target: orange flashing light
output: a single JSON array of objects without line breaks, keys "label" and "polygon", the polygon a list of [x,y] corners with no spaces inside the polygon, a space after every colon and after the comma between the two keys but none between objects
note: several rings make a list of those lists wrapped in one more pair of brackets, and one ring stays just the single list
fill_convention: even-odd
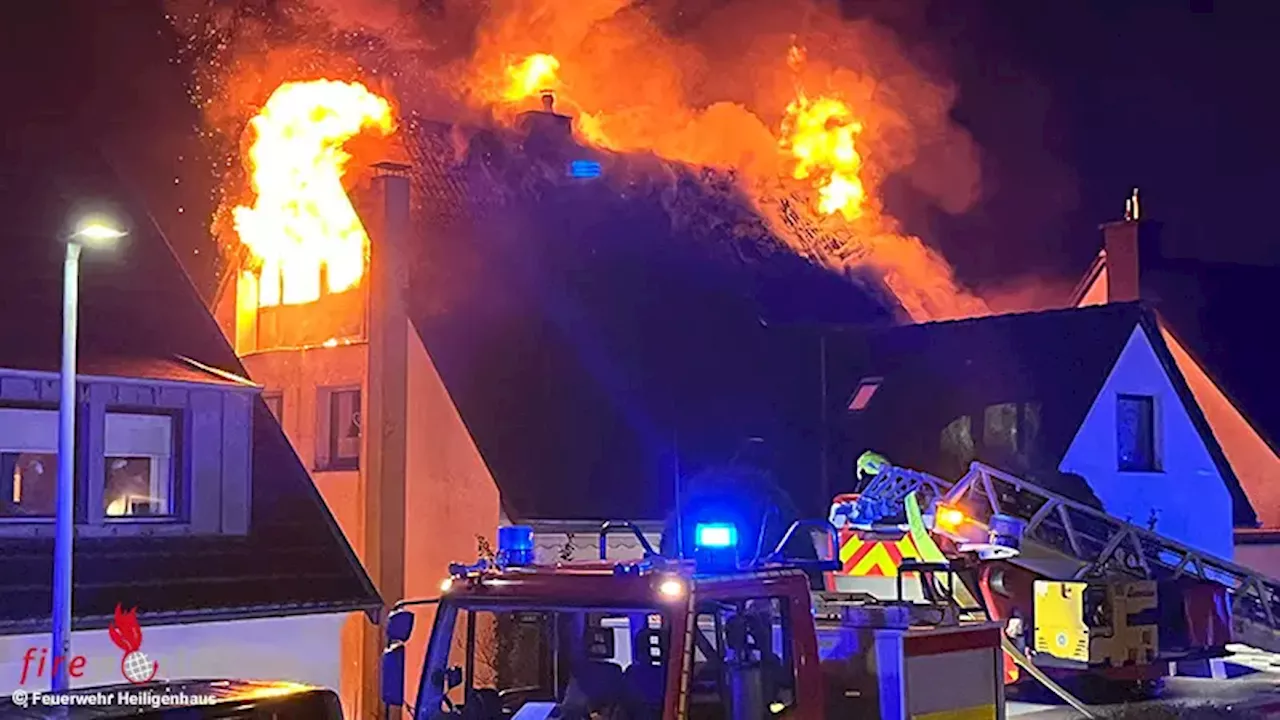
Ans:
[{"label": "orange flashing light", "polygon": [[961,510],[950,507],[940,507],[937,510],[935,516],[937,524],[944,529],[953,530],[957,528],[966,521],[965,515]]}]

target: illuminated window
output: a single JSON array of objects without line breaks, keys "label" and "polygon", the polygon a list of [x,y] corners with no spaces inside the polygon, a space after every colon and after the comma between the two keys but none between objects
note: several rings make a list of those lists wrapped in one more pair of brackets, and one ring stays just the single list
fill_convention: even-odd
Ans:
[{"label": "illuminated window", "polygon": [[169,415],[130,413],[107,413],[105,419],[104,445],[105,449],[105,471],[103,491],[103,512],[108,519],[173,518],[175,514],[174,479],[173,474],[174,418]]},{"label": "illuminated window", "polygon": [[1118,470],[1129,472],[1156,472],[1160,470],[1156,451],[1155,400],[1153,396],[1131,395],[1117,395],[1117,432]]},{"label": "illuminated window", "polygon": [[880,378],[866,378],[861,381],[851,397],[848,406],[848,410],[853,411],[860,411],[866,408],[874,395],[879,388],[882,381]]},{"label": "illuminated window", "polygon": [[283,394],[278,392],[263,393],[263,399],[271,413],[276,418],[277,422],[283,425]]},{"label": "illuminated window", "polygon": [[361,401],[361,392],[359,388],[321,388],[318,397],[318,415],[319,426],[317,436],[321,440],[317,448],[317,470],[354,470],[359,469],[362,432]]},{"label": "illuminated window", "polygon": [[13,518],[39,518],[52,517],[55,512],[57,465],[58,412],[54,410],[19,408],[0,408],[0,517]]}]

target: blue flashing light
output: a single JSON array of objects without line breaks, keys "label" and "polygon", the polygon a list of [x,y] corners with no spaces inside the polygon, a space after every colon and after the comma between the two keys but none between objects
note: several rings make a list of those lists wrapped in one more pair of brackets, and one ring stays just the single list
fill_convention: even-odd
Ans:
[{"label": "blue flashing light", "polygon": [[602,168],[599,162],[584,160],[575,160],[570,163],[569,170],[570,177],[577,179],[589,179],[599,177],[602,173]]},{"label": "blue flashing light", "polygon": [[722,523],[708,523],[696,525],[696,544],[697,548],[716,549],[732,548],[737,546],[737,533],[735,525]]},{"label": "blue flashing light", "polygon": [[509,566],[532,565],[534,560],[534,549],[533,528],[529,526],[508,526],[498,528],[497,545],[497,553],[502,564]]}]

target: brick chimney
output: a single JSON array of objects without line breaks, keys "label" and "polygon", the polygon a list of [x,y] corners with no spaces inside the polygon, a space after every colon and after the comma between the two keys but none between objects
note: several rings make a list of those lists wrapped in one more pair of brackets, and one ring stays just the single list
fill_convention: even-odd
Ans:
[{"label": "brick chimney", "polygon": [[1160,259],[1160,223],[1142,219],[1138,208],[1137,189],[1127,204],[1125,220],[1100,225],[1103,234],[1107,282],[1107,302],[1132,302],[1142,298],[1141,274]]},{"label": "brick chimney", "polygon": [[556,113],[554,109],[555,98],[553,92],[545,91],[541,95],[543,110],[526,112],[520,115],[516,123],[525,136],[524,145],[526,152],[536,156],[556,155],[567,145],[572,143],[572,122],[570,117]]},{"label": "brick chimney", "polygon": [[[409,167],[392,162],[375,164],[374,207],[367,220],[370,234],[367,388],[362,426],[363,518],[362,557],[366,570],[388,606],[404,597],[405,571],[405,511],[407,459],[408,316],[405,297],[408,286],[408,244],[411,231]],[[362,625],[364,658],[359,717],[381,717],[377,677],[382,640],[375,626]]]}]

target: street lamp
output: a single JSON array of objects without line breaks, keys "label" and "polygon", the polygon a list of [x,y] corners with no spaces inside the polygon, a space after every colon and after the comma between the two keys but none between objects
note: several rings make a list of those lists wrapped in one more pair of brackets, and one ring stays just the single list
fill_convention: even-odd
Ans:
[{"label": "street lamp", "polygon": [[55,660],[52,678],[52,692],[69,691],[70,647],[72,623],[72,577],[74,526],[76,367],[79,261],[82,248],[108,248],[127,234],[107,219],[90,217],[84,219],[67,239],[64,272],[63,297],[62,356],[61,360],[55,530],[52,623],[52,641]]}]

